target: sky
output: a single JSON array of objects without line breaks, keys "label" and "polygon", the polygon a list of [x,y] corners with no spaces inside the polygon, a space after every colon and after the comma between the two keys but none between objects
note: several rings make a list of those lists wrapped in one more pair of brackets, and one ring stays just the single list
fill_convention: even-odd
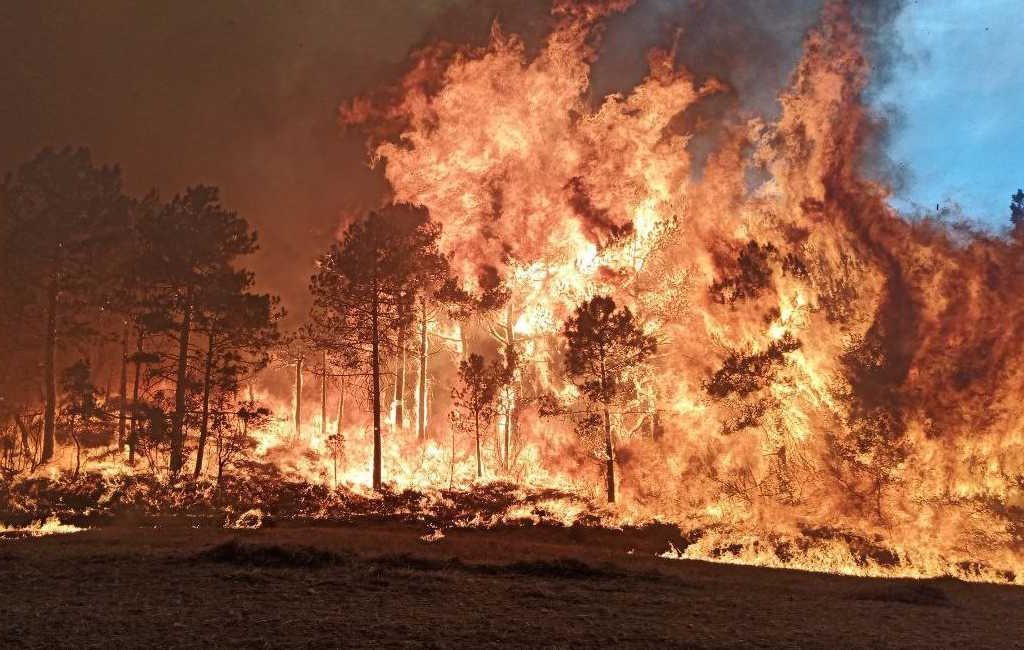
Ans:
[{"label": "sky", "polygon": [[890,85],[882,91],[878,101],[896,106],[901,114],[892,134],[889,156],[906,170],[907,182],[894,201],[895,206],[909,210],[915,204],[933,212],[936,205],[951,201],[961,206],[965,215],[991,227],[1003,227],[1009,219],[1010,194],[1024,185],[1024,39],[1020,27],[1024,14],[1022,0],[920,0],[909,3],[897,20],[896,29],[904,51]]},{"label": "sky", "polygon": [[[338,128],[337,107],[346,99],[391,82],[401,71],[410,49],[438,37],[483,43],[496,16],[508,32],[523,33],[535,43],[546,28],[547,0],[121,0],[0,0],[0,173],[10,170],[46,145],[88,145],[99,162],[120,162],[128,191],[140,194],[155,186],[167,198],[195,183],[221,186],[225,203],[257,227],[263,247],[251,262],[263,289],[281,294],[292,312],[303,313],[311,264],[350,217],[376,206],[388,189],[379,171],[368,169],[363,138]],[[929,206],[951,199],[963,205],[966,212],[994,226],[1005,222],[1009,195],[1024,182],[1024,130],[1019,108],[1024,105],[1021,38],[1014,38],[1021,0],[910,0],[896,27],[903,48],[890,83],[875,100],[898,108],[889,156],[901,165],[907,182],[897,204]],[[594,71],[594,95],[628,88],[630,75],[641,75],[647,48],[665,43],[677,26],[682,28],[680,55],[697,74],[725,74],[751,108],[768,111],[797,58],[803,34],[814,22],[822,0],[730,0],[726,2],[639,0],[635,9],[610,23],[603,53]]]}]

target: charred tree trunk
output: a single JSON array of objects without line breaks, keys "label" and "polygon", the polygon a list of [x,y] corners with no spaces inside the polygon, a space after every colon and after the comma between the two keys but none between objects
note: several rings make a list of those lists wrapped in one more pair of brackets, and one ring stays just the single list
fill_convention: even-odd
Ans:
[{"label": "charred tree trunk", "polygon": [[381,428],[380,361],[379,301],[376,286],[374,286],[371,302],[371,357],[372,393],[371,397],[373,414],[374,444],[373,453],[372,484],[374,491],[380,491],[382,484],[382,451]]},{"label": "charred tree trunk", "polygon": [[421,299],[420,304],[421,310],[420,331],[419,366],[417,392],[417,437],[420,441],[424,440],[426,433],[426,392],[427,370],[428,341],[427,332],[427,310],[426,301]]},{"label": "charred tree trunk", "polygon": [[128,377],[128,351],[129,323],[126,319],[124,325],[122,338],[121,353],[120,384],[119,391],[120,400],[118,420],[118,436],[117,441],[118,453],[123,453],[126,437],[127,413],[127,402],[126,398]]},{"label": "charred tree trunk", "polygon": [[450,456],[450,473],[449,490],[453,489],[454,483],[455,452],[455,428],[450,426],[451,455]]},{"label": "charred tree trunk", "polygon": [[511,307],[506,311],[505,334],[505,360],[508,376],[507,397],[504,416],[503,456],[506,471],[511,472],[512,467],[511,458],[511,443],[515,421],[514,412],[517,406],[517,395],[514,376],[515,350],[514,326]]},{"label": "charred tree trunk", "polygon": [[179,345],[175,397],[175,410],[172,423],[171,442],[171,452],[169,468],[172,479],[180,472],[183,464],[184,430],[185,418],[189,339],[191,331],[192,307],[190,303],[185,309],[182,319],[179,335]]},{"label": "charred tree trunk", "polygon": [[303,359],[300,355],[296,360],[295,388],[294,407],[294,436],[296,440],[301,439],[301,410],[302,388]]},{"label": "charred tree trunk", "polygon": [[321,439],[326,441],[327,433],[327,383],[328,379],[327,358],[327,354],[325,350],[322,355],[321,399]]},{"label": "charred tree trunk", "polygon": [[615,455],[610,416],[608,390],[608,376],[605,359],[605,351],[602,346],[599,353],[600,357],[599,361],[600,383],[602,396],[603,418],[605,441],[606,487],[608,503],[614,503],[616,499],[615,488],[615,473],[614,469]]},{"label": "charred tree trunk", "polygon": [[56,379],[55,360],[57,341],[57,272],[51,275],[47,298],[46,325],[44,348],[44,375],[45,395],[42,450],[39,463],[47,463],[53,458],[54,452],[56,409]]},{"label": "charred tree trunk", "polygon": [[398,353],[396,363],[396,379],[394,389],[394,422],[395,430],[399,430],[403,429],[405,424],[404,413],[404,404],[406,361],[406,335],[404,327],[399,330],[398,337]]},{"label": "charred tree trunk", "polygon": [[204,367],[203,396],[199,438],[196,453],[196,461],[192,479],[196,479],[201,475],[208,436],[209,416],[209,409],[212,384],[213,365],[215,342],[215,333],[211,331],[208,337],[208,345]]},{"label": "charred tree trunk", "polygon": [[650,426],[650,434],[652,439],[656,441],[660,440],[662,435],[662,428],[660,416],[656,403],[652,403],[651,407]]},{"label": "charred tree trunk", "polygon": [[14,421],[21,434],[21,441],[22,453],[29,464],[30,468],[34,470],[36,466],[36,462],[33,451],[31,450],[29,442],[31,437],[29,429],[22,419],[20,414],[14,414]]},{"label": "charred tree trunk", "polygon": [[609,503],[613,503],[616,501],[615,470],[614,466],[615,460],[615,453],[608,406],[604,404],[603,414],[605,441],[606,467],[606,480],[607,498]]},{"label": "charred tree trunk", "polygon": [[481,450],[480,431],[479,414],[474,414],[474,426],[476,445],[477,478],[482,479],[482,463]]},{"label": "charred tree trunk", "polygon": [[137,337],[136,356],[134,364],[133,391],[131,406],[130,423],[128,442],[129,452],[128,461],[130,465],[134,465],[138,434],[138,407],[140,388],[140,380],[142,360],[143,344],[143,337],[142,330],[140,327]]},{"label": "charred tree trunk", "polygon": [[76,479],[80,476],[81,456],[81,445],[79,437],[72,424],[70,435],[75,445],[76,455],[75,470],[74,468],[73,478]]},{"label": "charred tree trunk", "polygon": [[345,386],[344,379],[342,379],[339,386],[339,393],[338,411],[337,413],[338,417],[336,425],[336,433],[339,437],[342,435],[345,406]]}]

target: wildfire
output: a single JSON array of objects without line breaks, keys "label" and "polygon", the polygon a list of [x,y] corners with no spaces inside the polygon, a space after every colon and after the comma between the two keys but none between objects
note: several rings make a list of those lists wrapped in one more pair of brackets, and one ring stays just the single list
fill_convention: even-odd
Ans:
[{"label": "wildfire", "polygon": [[0,525],[0,538],[41,537],[51,535],[68,534],[82,532],[88,528],[82,528],[74,525],[62,523],[59,518],[53,516],[43,521],[39,521],[23,527]]},{"label": "wildfire", "polygon": [[[649,75],[630,92],[588,101],[589,73],[601,20],[631,3],[586,3],[586,12],[556,8],[557,25],[538,54],[529,56],[522,41],[495,26],[487,48],[425,50],[396,94],[356,101],[342,108],[342,120],[393,135],[373,142],[373,159],[383,165],[396,200],[423,206],[443,225],[442,246],[469,283],[487,268],[500,269],[529,384],[567,398],[574,390],[558,367],[560,326],[576,305],[594,295],[608,295],[631,308],[661,345],[652,368],[634,377],[636,396],[628,413],[618,414],[620,489],[633,508],[664,515],[707,531],[683,556],[876,575],[956,575],[969,578],[1021,581],[1022,441],[1018,407],[1010,404],[1019,372],[978,369],[968,383],[991,385],[998,392],[949,395],[951,342],[981,339],[969,327],[992,322],[980,305],[1003,300],[1011,279],[994,288],[982,279],[985,259],[1007,254],[1000,243],[979,237],[963,248],[934,224],[905,222],[886,205],[887,189],[863,177],[858,166],[873,125],[860,96],[871,72],[856,22],[843,2],[829,3],[784,94],[778,120],[722,121],[726,134],[698,174],[688,144],[708,126],[681,117],[730,88],[715,79],[699,83],[665,51],[651,52]],[[570,483],[593,472],[566,426],[528,411],[521,425],[531,469],[523,478]],[[432,91],[425,91],[424,71],[433,70]],[[748,178],[755,170],[765,178],[753,188]],[[861,544],[887,553],[850,550]]]},{"label": "wildfire", "polygon": [[[1013,324],[1024,317],[1024,237],[999,238],[923,219],[908,221],[888,206],[888,188],[860,171],[878,127],[862,98],[872,71],[852,2],[828,2],[773,116],[742,114],[726,99],[739,91],[720,80],[698,77],[676,63],[675,49],[651,51],[647,76],[626,92],[591,98],[591,75],[606,20],[632,6],[631,0],[556,0],[551,33],[536,52],[496,23],[484,48],[437,43],[415,53],[408,73],[395,87],[345,104],[340,121],[370,134],[370,160],[383,168],[395,202],[440,225],[437,242],[461,302],[435,299],[441,290],[405,289],[394,349],[380,357],[373,341],[375,395],[365,371],[327,360],[344,344],[284,354],[295,383],[294,402],[252,379],[247,402],[218,410],[221,435],[197,444],[214,458],[194,470],[198,483],[216,472],[216,503],[224,466],[241,461],[253,437],[256,457],[307,486],[342,511],[353,493],[368,512],[373,486],[410,491],[408,511],[435,513],[499,484],[502,504],[451,526],[595,523],[611,527],[671,521],[687,541],[664,556],[881,576],[937,576],[1024,584],[1024,428],[1019,396],[1024,389],[1024,348]],[[598,379],[571,367],[570,323],[579,323],[596,305],[640,351],[606,375],[607,340],[601,339]],[[459,415],[456,403],[478,396],[452,390],[470,372],[494,382],[483,409]],[[186,428],[187,336],[182,343],[177,433]],[[366,402],[384,403],[376,438]],[[125,469],[117,457],[97,467],[108,478]],[[32,530],[73,533],[54,519]],[[339,292],[321,261],[324,293]],[[251,510],[236,525],[262,521],[263,510]],[[178,468],[187,447],[183,434],[177,441]],[[212,328],[207,334],[209,360],[215,350]],[[57,462],[38,471],[58,476]],[[150,470],[163,471],[155,451]],[[444,537],[440,526],[425,541]]]}]

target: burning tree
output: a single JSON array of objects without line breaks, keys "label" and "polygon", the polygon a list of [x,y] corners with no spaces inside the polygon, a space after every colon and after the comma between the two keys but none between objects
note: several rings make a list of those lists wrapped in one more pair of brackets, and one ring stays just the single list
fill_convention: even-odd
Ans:
[{"label": "burning tree", "polygon": [[[612,410],[631,394],[630,373],[642,365],[656,350],[656,340],[636,325],[632,314],[628,308],[617,309],[614,300],[608,297],[597,296],[577,307],[575,315],[565,322],[564,333],[567,343],[565,369],[585,399],[600,408],[600,425],[603,431],[603,452],[608,502],[616,502],[615,466],[615,435],[613,429]],[[593,423],[588,417],[586,423]]]},{"label": "burning tree", "polygon": [[277,300],[269,295],[252,294],[244,290],[253,283],[251,274],[235,274],[224,278],[227,282],[216,289],[211,288],[207,308],[197,320],[197,328],[205,334],[206,344],[202,362],[202,402],[193,478],[201,476],[210,423],[211,397],[220,401],[225,397],[237,394],[244,379],[251,376],[267,365],[269,358],[269,350],[279,339],[277,323],[281,314],[276,308]]},{"label": "burning tree", "polygon": [[175,197],[161,209],[141,220],[139,226],[147,246],[146,255],[148,262],[142,273],[156,294],[154,302],[162,308],[166,335],[175,340],[174,371],[175,396],[170,439],[170,474],[175,477],[183,466],[186,420],[190,386],[190,362],[192,338],[200,323],[204,322],[215,331],[213,348],[208,345],[207,359],[212,361],[216,346],[218,313],[223,313],[226,295],[242,296],[253,283],[251,274],[232,266],[238,257],[252,253],[257,249],[256,236],[244,219],[221,205],[218,190],[214,187],[196,186]]},{"label": "burning tree", "polygon": [[236,412],[232,413],[228,410],[231,403],[223,393],[218,401],[218,407],[213,414],[212,425],[217,472],[216,481],[218,486],[222,484],[225,470],[246,456],[258,444],[254,434],[269,424],[272,414],[270,409],[256,401],[250,400],[240,403]]},{"label": "burning tree", "polygon": [[78,476],[81,465],[81,456],[83,447],[101,446],[109,441],[109,437],[102,427],[102,420],[106,415],[102,410],[96,388],[93,384],[90,366],[87,361],[81,360],[71,365],[61,373],[60,386],[65,398],[65,404],[62,413],[66,435],[73,441],[75,448],[75,462],[74,477]]},{"label": "burning tree", "polygon": [[507,383],[507,370],[500,361],[495,360],[488,364],[481,355],[473,353],[459,363],[458,382],[452,389],[453,407],[452,418],[453,426],[462,431],[472,434],[475,442],[475,450],[477,478],[482,478],[483,472],[481,441],[482,434],[492,425],[497,414],[495,407],[499,389],[503,384]]},{"label": "burning tree", "polygon": [[340,433],[335,433],[327,437],[326,444],[332,463],[333,471],[333,485],[337,488],[338,480],[338,463],[344,459],[345,451],[345,437]]},{"label": "burning tree", "polygon": [[318,262],[316,274],[311,279],[311,290],[315,302],[314,317],[316,330],[331,349],[350,358],[351,365],[368,369],[371,379],[370,396],[374,438],[372,479],[374,490],[382,486],[381,449],[381,408],[382,370],[387,360],[398,354],[414,315],[413,304],[417,288],[423,285],[422,277],[445,263],[436,246],[440,228],[430,222],[425,210],[403,205],[394,205],[359,220],[347,228],[340,243],[335,244]]}]

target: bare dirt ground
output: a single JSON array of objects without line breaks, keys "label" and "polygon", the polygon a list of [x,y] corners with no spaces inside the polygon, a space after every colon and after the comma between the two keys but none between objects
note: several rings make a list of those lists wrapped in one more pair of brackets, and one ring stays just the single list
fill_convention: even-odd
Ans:
[{"label": "bare dirt ground", "polygon": [[253,531],[232,531],[213,528],[117,526],[70,535],[0,541],[0,647],[151,647],[158,648],[203,647],[501,646],[560,647],[624,646],[721,647],[1024,647],[1024,588],[955,582],[874,580],[656,558],[633,539],[585,539],[570,531],[540,528],[494,531],[452,531],[432,544],[419,540],[424,530],[403,524],[362,524],[346,527],[277,527]]}]

